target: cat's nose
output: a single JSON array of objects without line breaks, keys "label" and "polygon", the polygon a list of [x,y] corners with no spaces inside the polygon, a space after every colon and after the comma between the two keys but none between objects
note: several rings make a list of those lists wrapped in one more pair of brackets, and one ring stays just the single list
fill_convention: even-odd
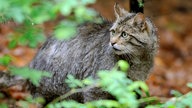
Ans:
[{"label": "cat's nose", "polygon": [[115,42],[111,42],[111,46],[114,46]]}]

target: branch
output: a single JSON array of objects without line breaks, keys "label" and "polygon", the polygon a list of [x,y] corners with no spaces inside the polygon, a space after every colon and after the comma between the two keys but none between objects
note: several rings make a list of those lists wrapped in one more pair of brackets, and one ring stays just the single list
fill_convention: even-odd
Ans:
[{"label": "branch", "polygon": [[88,86],[87,86],[83,88],[76,89],[72,89],[68,92],[66,94],[62,95],[55,99],[53,101],[48,104],[49,106],[49,104],[53,104],[60,101],[65,99],[75,93],[77,93],[89,90],[90,89],[95,87],[99,87],[99,86],[96,82],[95,84]]}]

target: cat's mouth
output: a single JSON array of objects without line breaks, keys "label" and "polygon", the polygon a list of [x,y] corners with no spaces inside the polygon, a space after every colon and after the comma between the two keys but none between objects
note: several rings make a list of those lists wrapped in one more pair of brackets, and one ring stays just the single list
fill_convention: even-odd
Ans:
[{"label": "cat's mouth", "polygon": [[121,52],[122,51],[121,47],[120,47],[117,45],[113,45],[112,47],[115,52]]},{"label": "cat's mouth", "polygon": [[110,42],[110,45],[114,51],[121,51],[121,48],[116,44],[111,44]]},{"label": "cat's mouth", "polygon": [[116,51],[121,51],[121,50],[115,47],[112,48]]}]

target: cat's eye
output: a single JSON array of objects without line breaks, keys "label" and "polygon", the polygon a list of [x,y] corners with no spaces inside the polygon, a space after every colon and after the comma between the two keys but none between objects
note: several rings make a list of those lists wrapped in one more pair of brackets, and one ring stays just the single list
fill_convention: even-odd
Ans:
[{"label": "cat's eye", "polygon": [[114,35],[115,34],[115,30],[111,30],[111,34]]},{"label": "cat's eye", "polygon": [[129,35],[127,33],[123,31],[121,34],[121,37],[125,38],[126,37]]}]

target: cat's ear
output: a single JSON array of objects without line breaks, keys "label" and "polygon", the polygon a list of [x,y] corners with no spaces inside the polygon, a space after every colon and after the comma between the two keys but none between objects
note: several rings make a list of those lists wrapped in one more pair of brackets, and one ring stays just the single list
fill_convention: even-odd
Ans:
[{"label": "cat's ear", "polygon": [[114,8],[116,18],[123,17],[121,16],[125,16],[130,12],[128,12],[124,9],[120,7],[118,3],[115,3]]},{"label": "cat's ear", "polygon": [[147,26],[145,17],[143,13],[137,13],[134,17],[132,21],[132,23],[134,26],[138,26],[142,31],[148,28],[147,27]]}]

